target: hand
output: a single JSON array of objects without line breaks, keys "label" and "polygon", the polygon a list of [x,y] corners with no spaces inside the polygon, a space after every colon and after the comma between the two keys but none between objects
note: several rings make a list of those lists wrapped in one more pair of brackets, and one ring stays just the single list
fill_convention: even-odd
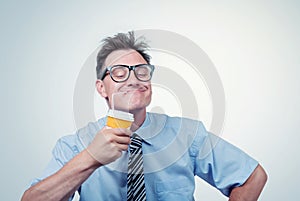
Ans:
[{"label": "hand", "polygon": [[87,148],[88,153],[96,160],[103,165],[108,164],[114,161],[120,157],[121,157],[122,153],[122,151],[126,151],[128,148],[129,143],[130,145],[130,137],[132,133],[129,129],[104,127],[104,128],[99,131],[91,143]]}]

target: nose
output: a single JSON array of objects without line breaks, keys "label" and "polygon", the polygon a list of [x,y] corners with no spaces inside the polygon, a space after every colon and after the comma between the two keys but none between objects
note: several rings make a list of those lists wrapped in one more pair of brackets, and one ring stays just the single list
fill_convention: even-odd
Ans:
[{"label": "nose", "polygon": [[141,84],[140,83],[140,82],[136,77],[134,71],[132,71],[134,70],[130,71],[130,74],[128,80],[126,81],[128,86],[133,86]]}]

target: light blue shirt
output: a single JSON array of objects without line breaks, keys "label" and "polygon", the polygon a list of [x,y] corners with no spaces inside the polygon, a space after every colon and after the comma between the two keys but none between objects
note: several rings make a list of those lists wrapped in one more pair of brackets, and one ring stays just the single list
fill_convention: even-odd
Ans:
[{"label": "light blue shirt", "polygon": [[[135,133],[142,137],[144,141],[142,146],[143,152],[146,192],[147,200],[162,200],[177,201],[194,200],[193,196],[195,188],[194,176],[198,176],[206,181],[213,186],[221,191],[224,195],[228,196],[233,188],[242,185],[247,179],[259,163],[237,147],[230,144],[217,136],[207,132],[201,122],[189,119],[176,117],[170,117],[166,115],[151,113],[147,113],[146,118],[143,124]],[[79,192],[81,201],[119,201],[127,199],[127,174],[128,152],[124,151],[121,157],[114,162],[98,168],[80,187]],[[66,136],[59,139],[53,151],[53,157],[42,176],[34,181],[32,185],[54,173],[81,151],[85,149],[92,140],[97,132],[105,125],[106,118],[102,118],[96,122],[90,123],[85,127],[79,130],[73,135]]]}]

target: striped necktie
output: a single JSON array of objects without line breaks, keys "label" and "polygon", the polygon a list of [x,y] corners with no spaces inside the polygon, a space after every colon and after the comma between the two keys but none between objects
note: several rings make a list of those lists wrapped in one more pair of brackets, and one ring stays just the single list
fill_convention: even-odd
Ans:
[{"label": "striped necktie", "polygon": [[138,135],[134,134],[133,134],[131,141],[130,148],[130,153],[128,165],[127,186],[127,201],[145,201],[146,199],[146,195],[144,179],[143,165],[142,144],[142,140]]}]

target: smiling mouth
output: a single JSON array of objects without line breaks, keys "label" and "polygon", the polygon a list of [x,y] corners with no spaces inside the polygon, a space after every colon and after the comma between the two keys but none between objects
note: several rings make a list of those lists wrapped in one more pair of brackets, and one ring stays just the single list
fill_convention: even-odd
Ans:
[{"label": "smiling mouth", "polygon": [[141,88],[136,88],[125,90],[122,92],[126,94],[127,93],[142,92],[148,91],[146,90],[148,89],[143,87]]}]

